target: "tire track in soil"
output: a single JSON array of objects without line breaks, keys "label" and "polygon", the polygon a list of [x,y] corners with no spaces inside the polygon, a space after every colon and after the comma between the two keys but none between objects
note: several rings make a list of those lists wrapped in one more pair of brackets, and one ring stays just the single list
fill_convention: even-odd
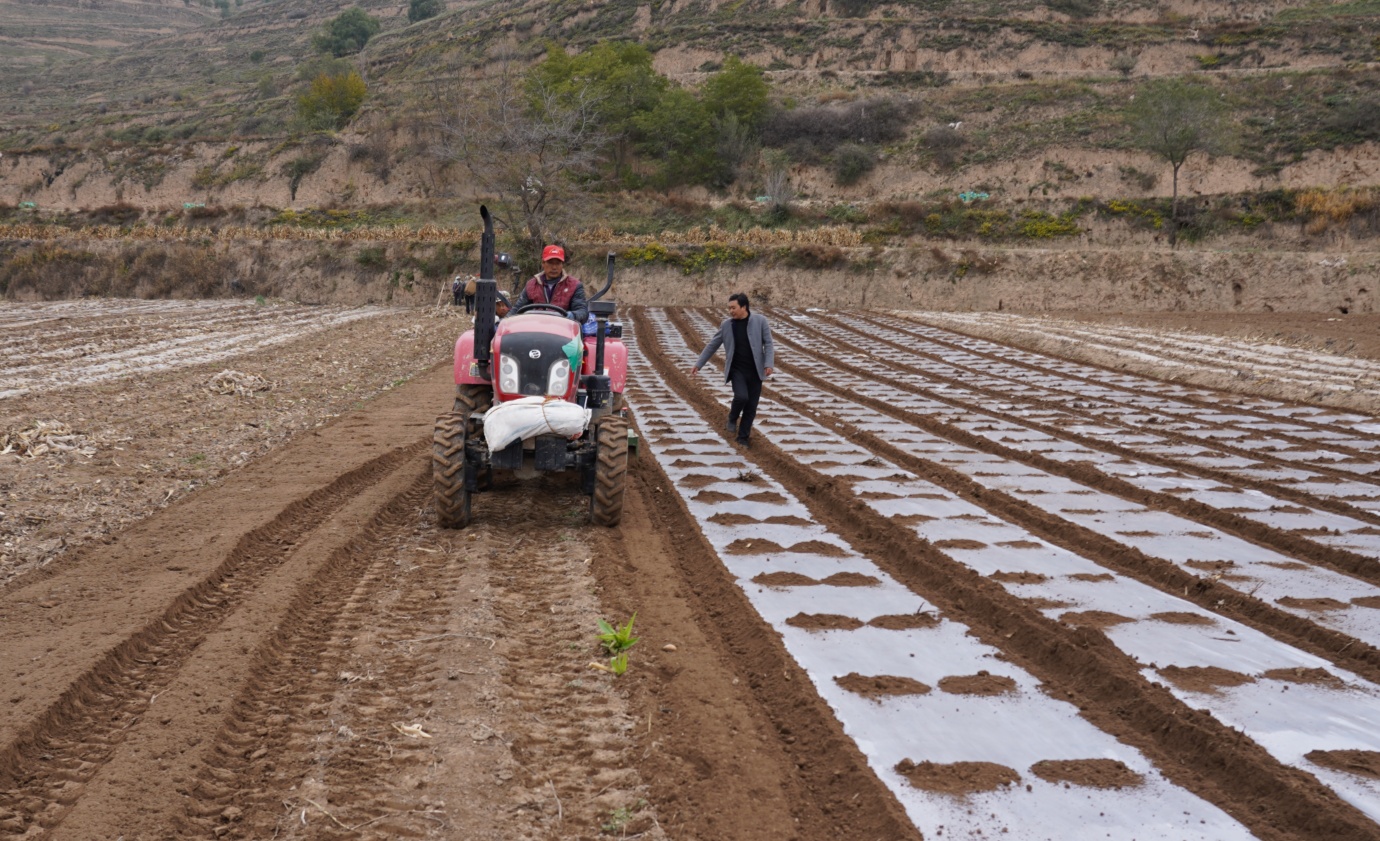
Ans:
[{"label": "tire track in soil", "polygon": [[[423,510],[411,511],[404,528],[381,538],[373,561],[340,607],[336,628],[314,662],[309,685],[288,697],[296,709],[272,714],[296,716],[287,745],[269,746],[262,741],[271,731],[265,722],[241,723],[225,745],[255,766],[245,777],[260,808],[248,817],[211,808],[201,810],[221,835],[246,834],[287,839],[302,837],[417,838],[440,832],[454,835],[458,828],[452,803],[439,793],[429,770],[462,776],[463,769],[449,767],[443,744],[455,741],[462,721],[446,721],[436,710],[460,706],[448,689],[462,680],[496,673],[497,656],[488,655],[481,627],[457,608],[461,595],[474,591],[472,564],[455,550],[464,546],[438,532]],[[485,744],[504,744],[498,732],[480,722],[489,731],[465,735]],[[394,726],[418,725],[430,738],[406,735]],[[447,660],[448,652],[464,649],[464,670]],[[470,780],[477,796],[484,782]],[[228,827],[243,818],[246,829]],[[485,790],[492,802],[502,792]]]},{"label": "tire track in soil", "polygon": [[[1136,665],[1101,632],[1087,626],[1069,628],[1047,618],[994,582],[955,562],[905,528],[872,512],[844,483],[801,464],[765,440],[755,443],[749,458],[808,505],[812,515],[901,582],[951,615],[961,616],[980,640],[1007,653],[1013,662],[1040,678],[1054,696],[1068,698],[1092,724],[1141,750],[1167,778],[1223,809],[1263,838],[1380,839],[1380,828],[1309,775],[1281,764],[1255,742],[1175,698],[1168,690],[1143,678]],[[649,353],[651,331],[641,313],[636,314],[641,346],[663,378],[716,428],[723,409],[716,399],[692,387],[688,377],[667,361],[659,348]],[[951,483],[936,481],[996,515],[1031,528],[990,503],[999,495],[950,476]],[[936,474],[917,459],[897,460],[895,450],[871,436],[849,432],[848,438],[934,482]],[[701,338],[674,309],[670,318],[689,347],[698,347]],[[830,391],[839,388],[778,361],[778,367]],[[811,408],[773,394],[783,405],[810,414]],[[815,420],[844,433],[838,420],[818,416]]]},{"label": "tire track in soil", "polygon": [[[656,813],[631,757],[633,720],[609,677],[588,670],[597,605],[592,598],[587,549],[572,529],[587,509],[587,498],[556,481],[542,481],[539,489],[502,485],[476,502],[476,513],[490,521],[461,532],[436,530],[430,512],[422,523],[417,510],[431,490],[429,472],[363,544],[355,545],[298,596],[301,606],[261,651],[259,677],[244,689],[198,784],[198,805],[189,815],[190,826],[218,837],[493,837],[597,837],[606,826],[656,839]],[[474,694],[474,719],[456,719],[442,700],[452,679],[473,674],[474,653],[465,652],[465,669],[442,667],[456,640],[478,645],[480,661],[503,681]],[[443,745],[460,739],[486,745],[493,753],[492,768],[457,792]],[[476,621],[464,596],[483,588],[486,626]],[[402,573],[387,546],[419,544]],[[501,524],[517,521],[527,526],[516,540]],[[469,802],[483,785],[489,788],[489,801]],[[404,734],[414,724],[435,739]],[[548,504],[533,512],[530,494]]]},{"label": "tire track in soil", "polygon": [[[646,629],[664,621],[679,650],[631,670],[625,678],[635,684],[645,710],[654,717],[656,733],[668,735],[649,744],[647,778],[656,780],[663,823],[672,837],[707,839],[793,839],[797,841],[831,841],[842,838],[907,839],[919,835],[892,794],[873,774],[855,743],[842,732],[830,708],[813,689],[809,677],[785,650],[778,635],[758,615],[735,580],[721,564],[656,460],[649,453],[635,459],[629,475],[636,490],[619,532],[607,532],[603,542],[626,546],[596,557],[595,567],[613,600],[644,609]],[[721,665],[712,667],[690,653],[712,647]],[[640,337],[648,330],[634,309]]]},{"label": "tire track in soil", "polygon": [[[1066,429],[1012,414],[1005,414],[1002,418],[1058,439],[1070,441],[1135,461],[1169,467],[1187,474],[1193,474],[1228,485],[1261,490],[1272,496],[1340,514],[1371,524],[1380,524],[1380,514],[1334,498],[1322,497],[1281,484],[1121,445],[1111,441],[1077,434]],[[926,377],[964,390],[1007,402],[1018,402],[1048,411],[1058,411],[1071,417],[1080,416],[1093,423],[1117,426],[1130,432],[1144,431],[1126,421],[1077,411],[1076,405],[1070,402],[1056,404],[1051,400],[1012,393],[943,375],[892,358],[876,357],[879,362],[892,369]],[[1234,447],[1219,440],[1207,443],[1188,434],[1157,428],[1152,433],[1164,438],[1261,462],[1268,462],[1285,469],[1298,470],[1300,465],[1267,452]],[[948,367],[958,368],[962,366],[873,334],[867,334],[837,319],[815,315],[838,327],[891,347],[908,356],[934,360]],[[1324,465],[1309,464],[1307,469],[1320,475],[1346,481],[1380,484],[1366,475],[1346,472]],[[979,413],[990,413],[989,408],[945,394],[931,393],[932,397],[956,408]],[[793,326],[832,346],[843,344],[799,321],[793,321]],[[885,329],[892,329],[882,322],[864,317],[864,321]],[[1071,393],[1069,397],[1084,400],[1095,398]],[[1005,379],[1005,375],[977,372],[989,377]],[[916,391],[898,382],[887,380],[896,387]],[[1356,456],[1371,459],[1374,454],[1352,452]],[[1138,409],[1118,403],[1130,412]],[[1319,442],[1313,441],[1307,445],[1315,448]],[[1329,548],[1309,541],[1322,550]],[[1215,429],[1229,428],[1215,423]],[[1104,402],[1116,402],[1099,397]]]},{"label": "tire track in soil", "polygon": [[[1271,423],[1288,422],[1321,431],[1341,432],[1363,438],[1380,439],[1380,435],[1307,417],[1292,416],[1283,418],[1248,404],[1239,403],[1217,403],[1189,394],[1174,394],[1168,398],[1211,411],[1230,411],[1243,413]],[[1067,365],[1104,372],[1118,378],[1132,377],[1151,383],[1159,383],[1167,388],[1218,391],[1204,386],[1192,386],[1147,374],[1122,370],[1103,364],[1079,360],[1048,351],[1035,351],[1008,344],[1014,350],[1034,356],[1043,356]],[[1107,385],[1088,375],[1054,369],[1024,360],[964,346],[955,341],[942,339],[907,330],[917,336],[960,351],[1043,374],[1052,374],[1095,385]],[[1238,395],[1238,401],[1266,401],[1281,407],[1298,405],[1355,416],[1364,413],[1300,400],[1292,400],[1287,403],[1280,399],[1250,395]],[[977,342],[1000,345],[998,341],[967,333],[953,327],[933,325],[898,314],[898,320],[949,333]],[[1119,384],[1113,387],[1140,395],[1161,398],[1148,388]],[[860,314],[863,318],[890,327],[894,326],[874,316]],[[1306,438],[1296,438],[1301,446],[1315,446],[1317,442]],[[1374,454],[1361,449],[1357,454],[1365,457]],[[1100,399],[1127,405],[1104,396]],[[1136,406],[1129,404],[1128,408],[1139,410]],[[1271,434],[1286,435],[1278,430]]]},{"label": "tire track in soil", "polygon": [[419,471],[407,490],[393,498],[298,589],[284,619],[254,651],[252,676],[240,689],[213,744],[202,752],[201,770],[188,790],[191,795],[181,832],[209,837],[252,838],[279,831],[283,810],[271,807],[283,797],[285,787],[271,782],[301,779],[314,757],[300,745],[316,736],[315,718],[326,708],[341,670],[339,652],[328,652],[342,613],[361,603],[357,597],[377,578],[380,553],[385,541],[411,521],[430,489],[429,469]]},{"label": "tire track in soil", "polygon": [[[1071,522],[1003,492],[982,485],[959,472],[938,463],[919,458],[839,419],[816,416],[816,421],[901,466],[1060,547],[1065,548],[1127,576],[1193,602],[1207,610],[1241,622],[1327,660],[1372,682],[1380,683],[1380,649],[1208,578],[1196,575],[1171,562],[1153,557],[1103,534]],[[806,383],[967,447],[1025,464],[1145,505],[1160,506],[1153,493],[1135,487],[1119,488],[1119,482],[1083,466],[1063,466],[1042,457],[1008,448],[934,420],[836,386],[828,380],[792,363],[777,366]],[[1255,544],[1268,547],[1310,563],[1333,567],[1336,551],[1322,547],[1291,547],[1289,542],[1273,543],[1266,527],[1248,521],[1241,533],[1214,522],[1209,523]],[[813,410],[774,391],[772,398],[805,413]],[[1375,562],[1369,561],[1370,570],[1337,570],[1370,581]],[[689,326],[679,322],[683,335]]]},{"label": "tire track in soil", "polygon": [[394,449],[337,478],[333,482],[287,505],[274,519],[244,535],[208,577],[178,595],[163,612],[116,646],[77,679],[0,751],[0,828],[18,834],[37,826],[49,829],[60,823],[90,781],[115,754],[132,729],[138,726],[161,691],[173,682],[190,657],[223,620],[252,595],[263,580],[289,561],[293,546],[303,540],[327,518],[424,451],[424,442]]},{"label": "tire track in soil", "polygon": [[[526,790],[536,829],[561,837],[594,838],[608,825],[610,833],[665,838],[655,808],[649,808],[650,793],[633,763],[635,720],[611,676],[588,666],[607,657],[593,645],[599,606],[593,593],[592,548],[580,531],[601,528],[585,524],[590,499],[577,491],[577,476],[546,477],[529,492],[534,499],[504,499],[501,523],[522,523],[524,528],[498,535],[488,563],[489,586],[497,595],[494,610],[495,627],[513,629],[516,633],[506,637],[501,652],[507,660],[503,675],[518,713],[509,739],[511,752],[521,769],[517,783]],[[604,616],[611,624],[622,624],[628,616]],[[559,798],[555,805],[543,789],[549,786]],[[625,821],[613,816],[624,809]]]}]

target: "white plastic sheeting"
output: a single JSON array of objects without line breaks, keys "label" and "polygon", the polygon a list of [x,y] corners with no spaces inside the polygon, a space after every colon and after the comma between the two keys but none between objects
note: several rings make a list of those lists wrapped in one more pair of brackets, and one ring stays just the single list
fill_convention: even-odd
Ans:
[{"label": "white plastic sheeting", "polygon": [[[1380,735],[1372,724],[1380,687],[1237,622],[1112,571],[1047,542],[765,397],[756,428],[790,456],[828,476],[848,477],[869,507],[884,517],[916,518],[912,530],[951,558],[985,576],[1026,574],[1028,579],[996,579],[1013,595],[1050,605],[1040,610],[1055,621],[1068,612],[1099,611],[1123,620],[1103,629],[1108,638],[1140,665],[1147,680],[1163,682],[1165,669],[1218,667],[1244,675],[1246,683],[1203,691],[1182,689],[1168,681],[1168,690],[1192,708],[1202,709],[1251,738],[1280,761],[1311,774],[1367,816],[1380,821],[1380,785],[1372,779],[1318,765],[1307,757],[1314,750],[1380,750]],[[1371,585],[1297,560],[1198,524],[1090,489],[1025,465],[941,439],[873,409],[820,390],[788,374],[776,372],[771,387],[836,418],[845,417],[859,430],[870,432],[919,457],[947,465],[977,482],[1168,561],[1186,565],[1194,556],[1227,560],[1255,596],[1270,602],[1287,595],[1334,598],[1345,607],[1330,613],[1284,609],[1362,639],[1380,639],[1380,621],[1350,600],[1352,588],[1375,590]],[[1281,676],[1296,670],[1318,670],[1331,676],[1317,685],[1295,683]],[[915,411],[911,402],[929,398],[892,390],[881,397],[890,404]],[[709,321],[692,312],[687,318],[703,338],[714,329]],[[962,427],[962,411],[941,406],[952,424]],[[987,760],[1020,768],[996,751]],[[789,337],[791,325],[778,321],[773,332]],[[673,346],[678,339],[669,329],[662,341]],[[1193,616],[1192,625],[1164,618]],[[1038,452],[1038,436],[1022,444]],[[857,389],[866,395],[874,385],[862,381]],[[1014,739],[1003,751],[1025,749]],[[732,395],[713,385],[722,401]],[[908,758],[930,758],[913,749]]]},{"label": "white plastic sheeting", "polygon": [[570,438],[578,436],[588,425],[591,415],[591,411],[574,403],[557,398],[529,396],[502,403],[488,410],[484,417],[484,432],[490,453],[503,449],[516,440],[526,440],[541,434],[555,434]]},{"label": "white plastic sheeting", "polygon": [[[631,360],[628,399],[634,406],[645,441],[726,569],[735,577],[751,604],[773,627],[877,774],[925,837],[996,838],[1069,841],[1174,839],[1178,841],[1246,841],[1251,832],[1218,808],[1170,781],[1141,753],[1088,723],[1073,704],[1047,694],[1036,677],[1007,661],[1001,652],[975,639],[961,619],[944,615],[817,521],[802,501],[735,450],[643,363],[635,336],[624,333]],[[916,788],[895,767],[904,759],[942,763],[973,761],[998,763],[1019,773],[1022,784],[960,797]],[[1015,690],[998,698],[957,697],[945,691],[885,698],[868,698],[844,688],[837,680],[851,673],[907,677],[933,686],[949,676],[971,675],[982,671],[1012,679]],[[1118,760],[1142,778],[1139,784],[1111,790],[1047,782],[1030,770],[1042,760]],[[868,625],[854,630],[807,630],[788,623],[797,613],[843,615],[865,622],[883,615],[938,614],[936,626],[896,631]],[[675,365],[689,365],[694,358],[659,309],[648,311],[655,332]],[[808,587],[763,585],[755,579],[770,572],[793,572],[818,582]],[[838,572],[860,573],[876,581],[868,587],[831,586],[824,581]],[[783,425],[766,418],[774,444],[811,424],[801,417]],[[917,478],[891,464],[877,476]],[[726,385],[702,381],[706,388],[727,397]],[[743,522],[721,522],[722,514],[732,514]],[[857,464],[850,471],[869,471],[868,464]],[[753,482],[738,475],[751,468]],[[774,404],[771,414],[788,411]]]}]

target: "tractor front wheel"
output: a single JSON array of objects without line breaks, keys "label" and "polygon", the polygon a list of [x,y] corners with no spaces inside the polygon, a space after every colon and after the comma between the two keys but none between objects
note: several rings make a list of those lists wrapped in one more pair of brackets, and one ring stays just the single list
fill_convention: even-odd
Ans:
[{"label": "tractor front wheel", "polygon": [[628,461],[628,427],[626,419],[616,416],[611,416],[600,419],[595,430],[596,449],[595,482],[590,504],[590,519],[593,524],[611,527],[618,525],[621,519]]},{"label": "tractor front wheel", "polygon": [[471,515],[471,492],[465,485],[465,450],[469,413],[452,412],[438,417],[433,433],[432,466],[434,503],[440,527],[452,529],[464,528],[469,524]]},{"label": "tractor front wheel", "polygon": [[464,384],[456,386],[456,393],[452,412],[467,416],[473,413],[487,411],[493,404],[493,390],[491,386],[476,384]]}]

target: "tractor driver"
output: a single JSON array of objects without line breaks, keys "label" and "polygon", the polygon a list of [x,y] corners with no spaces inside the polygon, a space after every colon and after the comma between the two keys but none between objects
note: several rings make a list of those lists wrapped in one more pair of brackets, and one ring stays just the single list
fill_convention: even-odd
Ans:
[{"label": "tractor driver", "polygon": [[538,303],[551,304],[564,310],[567,317],[582,325],[588,317],[588,307],[585,290],[580,280],[565,273],[565,250],[559,245],[547,245],[542,252],[543,271],[528,280],[513,307],[516,311],[529,304]]}]

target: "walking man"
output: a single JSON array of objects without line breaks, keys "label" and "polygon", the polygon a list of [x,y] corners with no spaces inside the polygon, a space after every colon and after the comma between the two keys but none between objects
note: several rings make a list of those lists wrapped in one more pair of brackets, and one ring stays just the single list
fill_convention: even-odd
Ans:
[{"label": "walking man", "polygon": [[773,374],[774,352],[770,328],[765,317],[750,312],[748,296],[742,292],[730,295],[728,308],[729,316],[721,325],[719,332],[713,337],[690,370],[692,377],[710,359],[721,345],[726,349],[726,382],[731,382],[734,394],[726,427],[740,446],[749,447],[751,431],[761,394],[763,380]]}]

